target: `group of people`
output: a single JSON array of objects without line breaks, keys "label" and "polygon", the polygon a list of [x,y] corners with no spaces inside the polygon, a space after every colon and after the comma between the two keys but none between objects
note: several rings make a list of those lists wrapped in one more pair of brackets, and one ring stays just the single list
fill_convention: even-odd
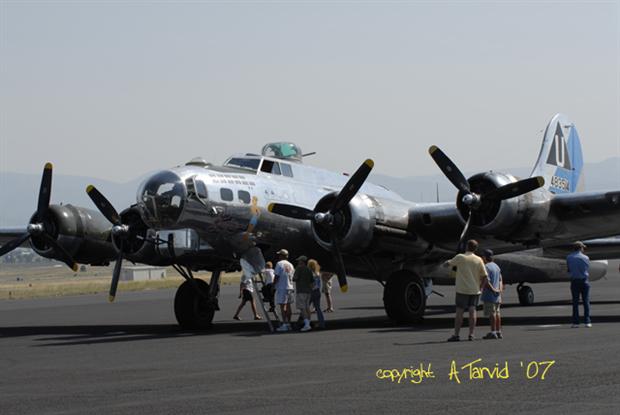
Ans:
[{"label": "group of people", "polygon": [[[271,262],[266,262],[266,267],[261,274],[263,281],[262,295],[270,304],[269,312],[275,312],[275,303],[279,306],[282,323],[276,331],[283,332],[292,330],[291,320],[293,304],[297,304],[303,324],[300,330],[304,332],[312,329],[311,323],[312,307],[316,310],[319,328],[325,328],[324,312],[333,312],[331,292],[331,273],[322,273],[317,261],[302,255],[295,260],[296,267],[288,260],[289,253],[285,248],[277,252],[278,260],[274,269]],[[458,254],[443,264],[454,272],[456,293],[455,301],[456,309],[454,333],[447,341],[451,342],[460,341],[460,331],[463,323],[464,313],[468,310],[469,340],[473,340],[477,319],[477,305],[482,300],[484,314],[489,318],[490,330],[482,339],[503,339],[500,308],[502,303],[503,281],[500,268],[494,260],[494,252],[489,249],[482,250],[481,255],[477,256],[478,244],[476,240],[468,240],[465,253]],[[589,294],[589,259],[584,252],[586,246],[581,242],[575,242],[573,251],[567,258],[567,267],[571,280],[571,290],[573,310],[572,327],[579,328],[579,299],[583,301],[585,326],[592,327],[590,315]],[[250,302],[255,321],[261,319],[253,299],[254,281],[248,278],[241,281],[239,296],[242,300],[233,318],[240,321],[239,313],[247,302]],[[321,292],[325,295],[327,306],[326,310],[321,310]]]},{"label": "group of people", "polygon": [[[466,252],[457,255],[444,263],[445,267],[450,267],[455,277],[456,295],[455,300],[456,308],[454,334],[449,338],[448,342],[460,341],[460,331],[463,321],[464,311],[468,310],[468,321],[469,329],[468,340],[474,340],[474,334],[477,318],[476,308],[480,299],[483,303],[484,314],[489,318],[490,330],[482,339],[502,339],[500,306],[502,302],[503,281],[500,268],[493,260],[493,251],[489,249],[482,250],[481,255],[476,255],[478,244],[476,240],[468,240],[466,246]],[[568,272],[571,280],[572,310],[572,328],[578,328],[580,323],[579,310],[580,296],[583,302],[585,327],[592,327],[590,316],[589,295],[589,259],[584,252],[586,245],[579,241],[574,244],[572,253],[568,255],[566,259]]]},{"label": "group of people", "polygon": [[[272,262],[267,262],[265,268],[261,274],[263,285],[261,291],[264,300],[270,304],[269,312],[275,312],[275,305],[279,305],[281,324],[276,331],[283,332],[292,330],[291,318],[293,303],[297,305],[303,325],[300,330],[304,332],[312,329],[311,322],[312,306],[316,312],[319,328],[325,328],[325,320],[323,312],[334,312],[331,291],[331,280],[333,276],[331,273],[322,273],[318,262],[303,255],[295,259],[296,267],[288,260],[289,254],[286,249],[282,249],[277,252],[278,260],[274,269]],[[239,297],[242,301],[233,318],[240,321],[239,313],[248,301],[251,305],[255,320],[260,320],[253,298],[254,285],[251,278],[241,280]],[[325,295],[327,306],[325,310],[321,310],[321,294]]]}]

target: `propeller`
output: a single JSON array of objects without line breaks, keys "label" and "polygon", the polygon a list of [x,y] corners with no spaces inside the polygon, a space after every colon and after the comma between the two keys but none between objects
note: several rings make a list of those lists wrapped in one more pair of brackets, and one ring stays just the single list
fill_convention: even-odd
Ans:
[{"label": "propeller", "polygon": [[113,206],[93,185],[89,185],[86,189],[88,195],[100,211],[112,224],[112,235],[118,237],[118,254],[113,272],[111,284],[109,292],[109,301],[113,302],[115,298],[119,280],[123,257],[123,248],[124,240],[128,237],[130,229],[128,225],[123,224],[121,221],[121,217]]},{"label": "propeller", "polygon": [[364,183],[374,166],[374,162],[368,158],[349,179],[337,195],[327,211],[310,210],[305,208],[287,204],[273,203],[269,205],[268,209],[270,212],[295,219],[309,220],[326,230],[331,242],[331,253],[334,259],[336,265],[337,275],[341,291],[346,292],[348,288],[344,263],[340,249],[340,239],[338,235],[339,226],[342,224],[339,213],[345,208],[357,193]]},{"label": "propeller", "polygon": [[78,265],[67,251],[55,239],[51,231],[52,226],[48,220],[49,206],[51,195],[51,191],[53,168],[52,164],[48,162],[44,166],[39,193],[36,213],[33,217],[32,222],[28,224],[26,233],[19,236],[0,247],[0,256],[7,254],[21,245],[27,240],[32,237],[41,238],[50,246],[54,249],[57,258],[69,266],[75,273],[78,269]]},{"label": "propeller", "polygon": [[519,196],[534,190],[543,186],[545,182],[543,177],[539,176],[529,178],[517,181],[479,194],[472,191],[468,181],[459,169],[441,149],[434,145],[429,148],[429,153],[437,165],[448,179],[463,195],[461,201],[469,209],[469,215],[460,237],[457,249],[460,252],[464,251],[464,246],[474,212],[478,211],[485,203],[490,203],[504,200]]}]

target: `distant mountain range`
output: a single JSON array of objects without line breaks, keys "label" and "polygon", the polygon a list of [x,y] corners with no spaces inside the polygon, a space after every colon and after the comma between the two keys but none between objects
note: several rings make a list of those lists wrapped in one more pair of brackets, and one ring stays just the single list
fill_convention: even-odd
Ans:
[{"label": "distant mountain range", "polygon": [[[135,202],[136,191],[143,177],[122,183],[87,177],[55,175],[53,180],[52,203],[69,203],[90,208],[95,208],[85,191],[86,185],[93,184],[120,210]],[[36,208],[38,190],[41,178],[40,174],[25,174],[6,172],[0,172],[0,227],[24,227]],[[378,174],[372,174],[369,180],[374,183],[383,185],[398,193],[405,199],[416,202],[435,202],[438,194],[440,201],[453,201],[457,192],[442,174],[424,176],[399,178]],[[586,163],[584,173],[586,190],[595,190],[620,189],[620,157],[615,157],[596,163]],[[521,178],[530,176],[531,168],[515,168],[502,170]],[[467,177],[476,172],[465,172]]]}]

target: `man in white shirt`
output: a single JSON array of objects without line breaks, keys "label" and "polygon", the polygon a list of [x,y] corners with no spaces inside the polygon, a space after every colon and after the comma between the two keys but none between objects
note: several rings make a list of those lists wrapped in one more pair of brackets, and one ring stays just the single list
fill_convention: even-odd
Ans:
[{"label": "man in white shirt", "polygon": [[279,261],[277,263],[274,272],[275,275],[274,284],[276,291],[276,302],[280,307],[283,323],[276,331],[282,332],[291,331],[291,326],[290,322],[292,313],[291,309],[291,305],[294,301],[294,292],[292,279],[294,272],[294,267],[287,259],[289,255],[287,249],[282,249],[277,252]]}]

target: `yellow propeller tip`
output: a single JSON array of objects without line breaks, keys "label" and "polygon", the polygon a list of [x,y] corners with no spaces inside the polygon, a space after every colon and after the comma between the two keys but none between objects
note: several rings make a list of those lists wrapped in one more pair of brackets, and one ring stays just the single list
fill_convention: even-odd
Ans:
[{"label": "yellow propeller tip", "polygon": [[115,298],[115,296],[110,295],[108,298],[108,299],[110,303],[114,302]]},{"label": "yellow propeller tip", "polygon": [[47,162],[44,167],[47,170],[52,170],[53,166],[51,162]]},{"label": "yellow propeller tip", "polygon": [[92,185],[88,185],[86,189],[86,192],[89,193],[94,189],[94,186]]},{"label": "yellow propeller tip", "polygon": [[272,203],[270,203],[267,208],[269,212],[272,212],[273,210],[274,204]]},{"label": "yellow propeller tip", "polygon": [[374,161],[372,159],[368,159],[363,163],[366,165],[370,168],[372,169],[374,166]]},{"label": "yellow propeller tip", "polygon": [[76,263],[75,262],[71,268],[74,272],[77,272],[79,268],[78,264]]},{"label": "yellow propeller tip", "polygon": [[431,147],[430,145],[428,152],[429,150],[429,154],[433,154],[434,152],[438,150],[438,147],[434,145],[432,145]]},{"label": "yellow propeller tip", "polygon": [[540,187],[544,186],[545,182],[544,178],[541,176],[540,175],[537,179],[538,183]]},{"label": "yellow propeller tip", "polygon": [[346,293],[348,290],[348,285],[344,285],[340,287],[342,293]]}]

